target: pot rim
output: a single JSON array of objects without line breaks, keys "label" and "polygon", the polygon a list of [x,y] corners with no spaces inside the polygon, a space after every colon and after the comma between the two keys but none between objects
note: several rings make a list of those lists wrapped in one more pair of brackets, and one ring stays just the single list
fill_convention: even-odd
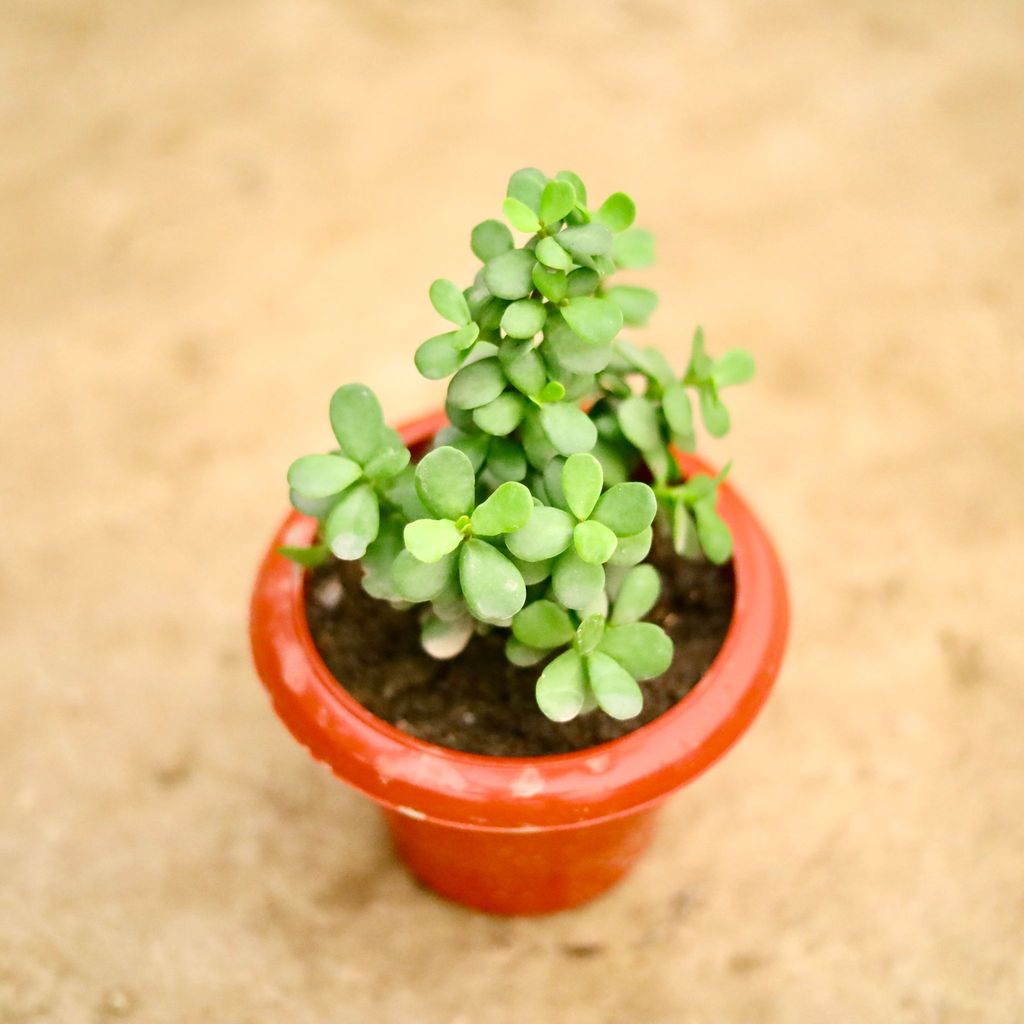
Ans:
[{"label": "pot rim", "polygon": [[[718,510],[733,531],[736,592],[733,614],[723,645],[706,673],[678,703],[651,722],[617,739],[573,753],[517,757],[465,753],[418,739],[385,722],[356,701],[330,673],[312,642],[304,607],[304,571],[276,551],[280,545],[308,545],[315,532],[316,521],[293,510],[280,525],[258,571],[251,602],[250,636],[255,664],[277,712],[296,739],[343,780],[378,803],[406,816],[470,829],[534,831],[575,826],[635,813],[660,801],[715,763],[749,727],[769,694],[779,668],[788,632],[789,608],[780,562],[766,534],[740,495],[726,482],[720,487]],[[398,429],[407,446],[425,443],[448,421],[440,411],[411,421]],[[683,473],[715,471],[697,456],[675,453]]]}]

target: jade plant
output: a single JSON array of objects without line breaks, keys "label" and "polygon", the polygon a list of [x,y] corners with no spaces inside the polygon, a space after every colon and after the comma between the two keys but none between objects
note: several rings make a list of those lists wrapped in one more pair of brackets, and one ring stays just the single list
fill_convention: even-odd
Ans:
[{"label": "jade plant", "polygon": [[[653,263],[653,236],[634,226],[635,202],[620,191],[592,209],[581,178],[565,170],[552,177],[530,167],[512,174],[502,209],[508,224],[491,218],[473,228],[469,245],[483,266],[466,290],[443,278],[430,285],[429,300],[450,328],[420,344],[414,359],[420,374],[434,381],[448,378],[446,408],[449,424],[436,435],[432,449],[415,464],[398,434],[386,426],[378,399],[362,384],[348,384],[335,391],[329,408],[336,449],[299,458],[287,471],[292,505],[319,521],[315,544],[281,551],[305,568],[332,558],[362,561],[364,587],[371,596],[401,607],[419,607],[423,649],[436,659],[456,657],[475,633],[502,631],[508,660],[519,666],[539,665],[536,700],[546,717],[563,722],[596,708],[620,720],[635,717],[643,706],[640,682],[661,675],[671,663],[672,643],[660,626],[643,620],[659,598],[659,573],[647,562],[656,520],[669,530],[678,555],[724,563],[732,556],[731,532],[716,511],[717,490],[726,473],[682,477],[671,447],[691,452],[696,444],[695,404],[707,433],[721,438],[731,425],[721,392],[753,377],[753,359],[740,349],[712,359],[697,327],[688,363],[680,374],[656,348],[639,348],[619,333],[646,324],[658,301],[649,288],[610,282],[615,273]],[[518,246],[512,229],[527,237]]]}]

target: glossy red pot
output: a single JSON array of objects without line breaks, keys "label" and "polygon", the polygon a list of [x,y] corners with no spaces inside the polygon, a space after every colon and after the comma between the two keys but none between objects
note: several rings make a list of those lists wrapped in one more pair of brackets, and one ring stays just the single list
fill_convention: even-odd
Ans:
[{"label": "glossy red pot", "polygon": [[[313,538],[316,521],[294,512],[285,519],[261,565],[252,597],[250,632],[256,667],[273,700],[275,710],[298,741],[342,779],[382,806],[399,852],[413,873],[441,894],[472,907],[500,914],[540,914],[580,904],[603,892],[626,874],[651,839],[655,813],[667,796],[709,767],[737,741],[765,702],[779,667],[788,628],[788,606],[781,568],[769,540],[743,500],[727,483],[720,490],[719,510],[733,532],[737,603],[723,647],[705,676],[675,707],[645,726],[615,741],[571,754],[525,758],[465,754],[419,740],[382,721],[353,699],[331,675],[313,645],[304,611],[302,571],[276,552],[279,545],[305,545]],[[400,432],[409,447],[423,446],[446,421],[438,413],[406,425]],[[709,468],[696,457],[679,456],[684,474]]]}]

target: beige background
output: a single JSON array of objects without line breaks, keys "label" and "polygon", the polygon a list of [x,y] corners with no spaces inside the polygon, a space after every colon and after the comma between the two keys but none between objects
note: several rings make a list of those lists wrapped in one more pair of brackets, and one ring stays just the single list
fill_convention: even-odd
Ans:
[{"label": "beige background", "polygon": [[[0,8],[0,442],[3,450],[0,751],[0,1023],[97,1021],[490,1024],[1010,1023],[1024,1021],[1024,521],[1024,8],[1017,0],[559,3],[227,2],[8,0]],[[372,809],[310,763],[272,717],[249,663],[243,629],[254,563],[284,507],[283,470],[292,456],[325,444],[330,389],[352,379],[375,386],[394,420],[432,407],[442,388],[416,379],[413,346],[438,328],[425,294],[434,275],[469,279],[468,228],[498,210],[508,171],[525,164],[577,168],[597,195],[626,187],[660,240],[660,264],[646,276],[664,295],[651,335],[679,359],[698,318],[717,350],[743,343],[759,358],[759,382],[734,400],[736,436],[710,453],[735,456],[735,477],[776,535],[790,574],[796,619],[778,695],[735,754],[671,804],[653,852],[622,889],[586,909],[541,921],[487,919],[442,903],[414,886],[394,861]]]}]

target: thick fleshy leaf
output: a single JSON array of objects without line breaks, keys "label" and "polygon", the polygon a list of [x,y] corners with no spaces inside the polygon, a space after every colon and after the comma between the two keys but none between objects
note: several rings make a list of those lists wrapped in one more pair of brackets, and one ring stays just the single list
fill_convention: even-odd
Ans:
[{"label": "thick fleshy leaf", "polygon": [[643,561],[649,552],[653,541],[653,531],[650,526],[634,535],[619,538],[617,549],[609,561],[611,565],[622,567],[635,565]]},{"label": "thick fleshy leaf", "polygon": [[550,181],[546,184],[542,193],[540,205],[540,221],[546,225],[551,225],[565,218],[576,205],[576,197],[574,188],[569,182],[557,179]]},{"label": "thick fleshy leaf", "polygon": [[499,220],[491,219],[484,221],[473,228],[471,235],[471,248],[474,254],[484,263],[514,247],[513,237],[507,226]]},{"label": "thick fleshy leaf", "polygon": [[617,349],[627,363],[631,365],[659,384],[664,389],[670,388],[677,383],[675,372],[663,354],[657,348],[649,346],[641,350],[630,343],[620,339],[617,344]]},{"label": "thick fleshy leaf", "polygon": [[597,439],[596,427],[587,415],[575,403],[565,402],[556,402],[543,405],[540,410],[539,417],[545,434],[557,451],[564,455],[570,455],[580,452],[587,452],[592,449]]},{"label": "thick fleshy leaf", "polygon": [[589,685],[598,705],[605,713],[618,720],[626,720],[636,717],[643,708],[643,696],[640,688],[633,676],[615,660],[601,651],[595,651],[586,658],[586,668]]},{"label": "thick fleshy leaf", "polygon": [[625,483],[615,485],[603,494],[591,517],[607,526],[619,537],[629,537],[642,531],[652,523],[657,509],[657,503],[653,490],[644,483],[630,481]]},{"label": "thick fleshy leaf", "polygon": [[544,486],[549,500],[545,503],[562,509],[569,510],[569,506],[564,494],[562,483],[562,472],[566,461],[561,458],[555,458],[544,469],[543,474]]},{"label": "thick fleshy leaf", "polygon": [[522,528],[505,536],[505,542],[509,551],[516,557],[525,561],[536,562],[552,558],[564,552],[572,540],[574,523],[568,513],[556,508],[544,506],[535,506],[529,520]]},{"label": "thick fleshy leaf", "polygon": [[562,491],[569,508],[577,518],[582,521],[589,518],[601,494],[604,480],[604,476],[601,464],[592,454],[579,453],[570,456],[566,461],[561,472]]},{"label": "thick fleshy leaf", "polygon": [[532,234],[538,231],[541,225],[536,213],[520,200],[510,196],[503,201],[503,211],[506,218],[517,230],[527,233]]},{"label": "thick fleshy leaf", "polygon": [[526,401],[517,391],[507,390],[487,404],[478,408],[473,411],[473,420],[479,428],[488,434],[496,436],[506,436],[518,426],[524,414]]},{"label": "thick fleshy leaf", "polygon": [[330,454],[315,454],[302,457],[293,462],[289,468],[287,476],[289,487],[306,498],[325,498],[339,493],[356,481],[362,475],[362,470],[356,462],[341,456]]},{"label": "thick fleshy leaf", "polygon": [[550,576],[552,565],[551,559],[534,562],[529,562],[513,557],[513,561],[523,577],[525,584],[529,587],[542,582]]},{"label": "thick fleshy leaf", "polygon": [[473,533],[479,536],[493,536],[512,532],[521,529],[529,520],[534,507],[531,492],[520,482],[507,482],[502,484],[483,502],[472,512],[471,523]]},{"label": "thick fleshy leaf", "polygon": [[636,286],[627,286],[621,285],[607,289],[606,296],[617,304],[622,312],[625,324],[637,326],[645,325],[658,305],[658,295],[652,290]]},{"label": "thick fleshy leaf", "polygon": [[614,626],[639,621],[653,608],[660,591],[660,578],[655,568],[649,564],[640,564],[630,569],[624,577],[616,595],[610,620]]},{"label": "thick fleshy leaf", "polygon": [[587,200],[587,190],[581,178],[575,172],[568,170],[561,170],[556,175],[557,179],[566,181],[573,185],[577,206],[585,207]]},{"label": "thick fleshy leaf", "polygon": [[520,339],[527,339],[532,338],[543,329],[546,318],[546,311],[544,306],[539,300],[523,299],[512,303],[506,308],[501,321],[501,327],[509,337]]},{"label": "thick fleshy leaf", "polygon": [[318,544],[307,547],[282,546],[277,549],[280,554],[294,563],[304,568],[314,568],[324,563],[329,555],[329,547],[325,544]]},{"label": "thick fleshy leaf", "polygon": [[624,482],[629,478],[631,471],[631,462],[630,453],[623,451],[621,446],[613,444],[600,438],[591,453],[598,459],[602,466],[606,484],[610,486]]},{"label": "thick fleshy leaf", "polygon": [[507,195],[516,198],[536,213],[539,213],[542,194],[548,179],[538,168],[527,167],[516,171],[511,175],[507,189]]},{"label": "thick fleshy leaf", "polygon": [[469,308],[462,291],[452,282],[446,279],[437,279],[431,285],[429,291],[429,298],[435,310],[445,319],[459,326],[466,326],[471,320]]},{"label": "thick fleshy leaf", "polygon": [[566,297],[568,290],[567,276],[563,271],[550,269],[539,262],[532,269],[532,279],[535,286],[545,298],[554,303],[560,302]]},{"label": "thick fleshy leaf", "polygon": [[614,233],[620,233],[630,227],[635,219],[636,211],[635,204],[631,197],[621,192],[617,192],[610,195],[594,214],[594,220],[604,225]]},{"label": "thick fleshy leaf", "polygon": [[673,651],[672,641],[659,626],[648,622],[611,626],[607,629],[599,647],[602,652],[613,658],[634,678],[640,680],[653,678],[662,674],[671,663]]},{"label": "thick fleshy leaf", "polygon": [[598,345],[608,344],[613,340],[621,329],[623,324],[623,315],[621,310],[611,299],[585,296],[573,299],[561,311],[564,319],[576,334],[588,341]]},{"label": "thick fleshy leaf", "polygon": [[587,267],[582,267],[571,272],[567,278],[567,296],[573,298],[592,295],[601,281],[601,275],[591,268]]},{"label": "thick fleshy leaf", "polygon": [[413,466],[408,466],[384,486],[383,494],[386,501],[401,511],[406,521],[429,517],[430,513],[423,504],[419,496],[415,481],[415,470]]},{"label": "thick fleshy leaf", "polygon": [[572,258],[560,244],[552,237],[546,237],[539,241],[535,250],[538,261],[548,268],[556,270],[567,271],[573,266]]},{"label": "thick fleshy leaf", "polygon": [[541,425],[539,415],[530,410],[524,419],[520,436],[526,456],[532,466],[541,471],[554,458],[559,454],[557,449],[552,445]]},{"label": "thick fleshy leaf", "polygon": [[706,384],[711,378],[714,362],[706,352],[705,341],[702,327],[698,325],[695,330],[691,346],[691,354],[685,375],[686,382],[690,384]]},{"label": "thick fleshy leaf", "polygon": [[495,622],[510,619],[524,606],[526,594],[525,584],[517,568],[508,558],[489,543],[475,538],[469,538],[462,546],[459,558],[459,576],[463,594],[470,612],[477,620]]},{"label": "thick fleshy leaf", "polygon": [[714,362],[711,372],[711,376],[718,388],[739,385],[749,381],[755,376],[755,365],[754,360],[750,353],[741,349],[735,349],[727,352]]},{"label": "thick fleshy leaf", "polygon": [[323,518],[330,510],[334,503],[337,495],[330,495],[325,497],[313,498],[303,495],[293,489],[289,489],[289,501],[296,510],[306,515],[319,519]]},{"label": "thick fleshy leaf", "polygon": [[547,374],[541,355],[527,342],[517,342],[505,340],[499,350],[499,359],[509,382],[522,393],[528,396],[536,396],[544,386],[547,380]]},{"label": "thick fleshy leaf", "polygon": [[597,521],[585,521],[577,524],[574,530],[574,545],[577,553],[583,561],[596,565],[602,565],[608,561],[614,552],[617,545],[617,537],[608,527]]},{"label": "thick fleshy leaf", "polygon": [[693,559],[699,558],[702,550],[697,532],[697,528],[691,512],[684,501],[678,499],[674,504],[672,510],[672,532],[674,549],[680,556]]},{"label": "thick fleshy leaf", "polygon": [[689,396],[685,387],[679,383],[665,391],[662,400],[662,409],[669,428],[677,442],[687,444],[692,442],[694,434],[693,416]]},{"label": "thick fleshy leaf", "polygon": [[602,566],[589,563],[580,558],[573,547],[559,557],[552,574],[552,584],[555,596],[565,608],[580,609],[587,607],[603,590],[605,582],[605,574]]},{"label": "thick fleshy leaf", "polygon": [[622,268],[636,269],[650,266],[654,261],[654,251],[653,236],[647,230],[632,228],[614,237],[614,244],[612,255],[616,265]]},{"label": "thick fleshy leaf", "polygon": [[379,508],[377,496],[369,485],[364,483],[350,487],[342,496],[329,514],[324,525],[324,538],[335,556],[343,560],[354,560],[362,557],[370,543],[376,538],[379,528]]},{"label": "thick fleshy leaf", "polygon": [[551,314],[548,318],[544,332],[544,340],[541,350],[549,367],[574,374],[591,374],[600,372],[607,367],[613,356],[612,345],[608,344],[597,344],[585,339],[572,330],[561,315]]},{"label": "thick fleshy leaf", "polygon": [[383,447],[384,421],[380,403],[370,389],[360,384],[348,384],[336,390],[330,402],[330,420],[333,431],[344,453],[357,462],[363,465]]},{"label": "thick fleshy leaf", "polygon": [[486,468],[500,481],[521,481],[525,478],[527,471],[527,464],[521,446],[513,441],[500,437],[496,437],[490,442],[486,462]]},{"label": "thick fleshy leaf", "polygon": [[429,452],[416,467],[415,476],[417,492],[425,506],[437,517],[455,520],[472,512],[475,499],[475,476],[472,463],[466,454],[452,446],[444,446]]},{"label": "thick fleshy leaf", "polygon": [[713,500],[706,500],[697,503],[694,509],[697,532],[701,547],[709,560],[716,564],[724,564],[731,556],[733,547],[731,533],[728,527],[714,509]]},{"label": "thick fleshy leaf", "polygon": [[434,563],[424,563],[419,561],[407,550],[403,550],[395,557],[392,569],[392,577],[396,590],[403,599],[415,603],[431,600],[439,595],[452,579],[456,563],[456,554],[450,554]]},{"label": "thick fleshy leaf", "polygon": [[643,452],[655,450],[664,446],[664,441],[661,435],[657,410],[653,403],[641,396],[634,396],[623,401],[617,411],[618,421],[623,435],[637,448]]},{"label": "thick fleshy leaf", "polygon": [[520,642],[537,649],[551,649],[562,646],[573,640],[575,629],[566,611],[558,604],[550,600],[542,599],[527,605],[514,617],[512,627],[513,634]]},{"label": "thick fleshy leaf", "polygon": [[592,257],[611,253],[615,241],[609,229],[600,223],[591,223],[583,225],[565,228],[555,236],[560,244],[574,257]]},{"label": "thick fleshy leaf", "polygon": [[379,600],[396,600],[401,597],[394,585],[392,573],[395,560],[403,548],[403,521],[398,515],[388,515],[382,518],[377,538],[369,546],[361,561],[363,572],[362,587],[367,594]]},{"label": "thick fleshy leaf", "polygon": [[463,539],[463,534],[456,528],[455,523],[447,519],[421,519],[405,525],[403,534],[405,547],[421,562],[434,563],[455,550]]},{"label": "thick fleshy leaf", "polygon": [[514,300],[527,297],[533,289],[532,273],[536,260],[533,253],[527,250],[515,249],[496,256],[484,266],[484,280],[491,293],[501,299]]},{"label": "thick fleshy leaf", "polygon": [[465,410],[472,410],[491,402],[504,391],[506,380],[499,359],[492,357],[465,366],[455,374],[448,386],[447,401],[456,407]]},{"label": "thick fleshy leaf", "polygon": [[410,453],[405,447],[390,449],[386,449],[375,456],[368,462],[364,472],[367,478],[373,481],[378,482],[390,479],[399,474],[410,463]]},{"label": "thick fleshy leaf", "polygon": [[521,643],[513,636],[508,636],[505,645],[505,654],[507,659],[511,664],[521,667],[530,667],[542,661],[547,655],[548,651],[533,648]]},{"label": "thick fleshy leaf", "polygon": [[702,419],[709,434],[713,437],[721,437],[728,433],[730,426],[730,415],[727,408],[718,396],[713,384],[699,389],[699,401]]},{"label": "thick fleshy leaf", "polygon": [[429,614],[421,626],[421,643],[424,650],[433,658],[439,660],[447,660],[455,657],[465,649],[474,632],[474,623],[471,617],[467,616],[452,620],[445,620]]},{"label": "thick fleshy leaf", "polygon": [[604,614],[594,613],[585,615],[576,631],[573,643],[576,650],[582,655],[590,654],[598,645],[603,636],[606,624]]},{"label": "thick fleshy leaf", "polygon": [[[487,435],[479,432],[467,433],[456,431],[451,436],[447,443],[460,451],[468,457],[475,474],[480,471],[490,450],[491,438]],[[476,425],[470,416],[470,422],[466,429],[471,429]]]},{"label": "thick fleshy leaf", "polygon": [[569,721],[578,715],[584,704],[586,682],[582,659],[575,651],[571,650],[563,653],[548,664],[538,679],[536,686],[536,699],[542,713],[552,721],[561,722]]}]

